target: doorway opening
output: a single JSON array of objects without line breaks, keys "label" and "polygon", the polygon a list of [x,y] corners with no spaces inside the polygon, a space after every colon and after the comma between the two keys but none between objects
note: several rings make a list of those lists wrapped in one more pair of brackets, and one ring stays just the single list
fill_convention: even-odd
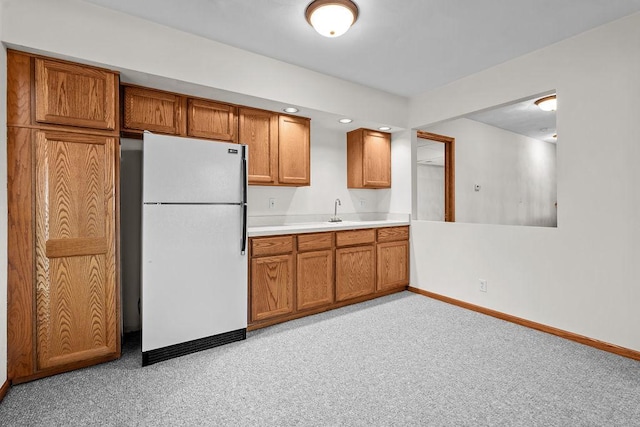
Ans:
[{"label": "doorway opening", "polygon": [[[425,166],[425,171],[426,175],[437,176],[442,176],[441,180],[444,188],[439,184],[433,198],[427,198],[429,206],[423,210],[419,208],[418,219],[437,220],[448,222],[455,222],[455,138],[438,134],[417,130],[419,155],[418,153],[418,163]],[[438,182],[438,177],[434,180],[425,175],[425,179],[431,183]],[[443,189],[443,196],[437,194]],[[421,211],[425,217],[421,218]],[[439,172],[437,168],[441,168]]]}]

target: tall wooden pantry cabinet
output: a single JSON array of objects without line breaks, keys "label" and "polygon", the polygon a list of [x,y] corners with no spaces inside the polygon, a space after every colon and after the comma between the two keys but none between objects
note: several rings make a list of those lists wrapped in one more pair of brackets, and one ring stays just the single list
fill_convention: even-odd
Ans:
[{"label": "tall wooden pantry cabinet", "polygon": [[8,55],[7,107],[8,193],[8,377],[14,384],[118,358],[120,354],[120,320],[118,242],[119,216],[118,212],[119,160],[118,74],[107,70],[51,59],[9,50]]}]

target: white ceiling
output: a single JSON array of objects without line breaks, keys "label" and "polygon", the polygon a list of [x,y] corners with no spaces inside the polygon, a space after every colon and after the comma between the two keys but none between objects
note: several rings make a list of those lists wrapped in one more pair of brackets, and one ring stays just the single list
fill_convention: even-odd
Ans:
[{"label": "white ceiling", "polygon": [[556,128],[556,111],[542,111],[534,102],[542,97],[538,96],[533,98],[494,108],[470,114],[464,117],[532,138],[552,143],[557,142],[553,135],[557,133]]},{"label": "white ceiling", "polygon": [[[558,140],[552,136],[557,133],[555,111],[544,111],[535,105],[535,101],[549,94],[545,94],[484,110],[466,115],[465,118],[539,140],[555,144]],[[426,139],[419,139],[417,145],[417,163],[436,166],[444,166],[444,144]],[[428,127],[422,130],[430,131]]]},{"label": "white ceiling", "polygon": [[403,96],[412,96],[490,67],[605,23],[640,10],[640,0],[355,0],[360,10],[360,17],[351,30],[341,37],[332,39],[320,36],[305,21],[304,12],[310,0],[85,0],[90,2],[144,18],[178,29],[323,73]]}]

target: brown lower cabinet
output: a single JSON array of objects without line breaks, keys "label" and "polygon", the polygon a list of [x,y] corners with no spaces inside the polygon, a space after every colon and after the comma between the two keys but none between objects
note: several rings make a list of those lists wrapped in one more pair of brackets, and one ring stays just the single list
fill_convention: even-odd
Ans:
[{"label": "brown lower cabinet", "polygon": [[118,334],[116,268],[116,227],[115,173],[114,166],[116,138],[54,131],[35,131],[35,306],[37,362],[38,369],[45,369],[118,353]]},{"label": "brown lower cabinet", "polygon": [[391,227],[379,229],[377,233],[377,290],[382,291],[409,283],[409,238],[408,227]]},{"label": "brown lower cabinet", "polygon": [[293,254],[280,255],[254,258],[251,262],[252,292],[251,296],[252,300],[252,319],[257,321],[293,312]]},{"label": "brown lower cabinet", "polygon": [[[336,301],[344,301],[353,298],[375,293],[375,276],[376,272],[375,263],[375,238],[376,234],[374,229],[367,229],[365,230],[357,230],[341,231],[337,232],[337,245],[340,246],[336,250]],[[357,246],[347,246],[355,244]]]},{"label": "brown lower cabinet", "polygon": [[292,313],[294,309],[293,281],[294,273],[293,236],[278,236],[259,239],[251,239],[250,248],[252,255],[249,273],[251,278],[252,284],[249,295],[250,301],[250,317],[254,322],[286,314]]},{"label": "brown lower cabinet", "polygon": [[403,285],[408,283],[408,271],[409,245],[409,241],[400,241],[396,242],[379,243],[377,246],[377,290],[381,291]]},{"label": "brown lower cabinet", "polygon": [[249,330],[255,329],[377,297],[405,289],[408,284],[409,258],[408,254],[409,242],[408,226],[391,227],[266,237],[254,237],[250,239],[249,314]]},{"label": "brown lower cabinet", "polygon": [[372,244],[350,248],[342,248],[336,250],[336,269],[337,273],[336,286],[336,301],[342,301],[370,294],[375,291],[375,248]]},{"label": "brown lower cabinet", "polygon": [[334,266],[333,233],[320,233],[316,234],[302,235],[297,236],[298,250],[297,259],[296,290],[297,294],[296,305],[297,310],[305,310],[328,305],[334,302],[333,284],[334,280]]}]

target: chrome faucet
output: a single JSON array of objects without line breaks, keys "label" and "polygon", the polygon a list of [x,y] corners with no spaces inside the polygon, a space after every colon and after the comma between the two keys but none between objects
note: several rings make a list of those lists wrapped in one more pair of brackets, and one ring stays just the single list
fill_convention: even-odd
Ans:
[{"label": "chrome faucet", "polygon": [[340,199],[336,199],[334,203],[334,216],[331,218],[330,218],[329,222],[340,222],[343,220],[337,216],[337,208],[340,204],[341,207],[341,203]]}]

